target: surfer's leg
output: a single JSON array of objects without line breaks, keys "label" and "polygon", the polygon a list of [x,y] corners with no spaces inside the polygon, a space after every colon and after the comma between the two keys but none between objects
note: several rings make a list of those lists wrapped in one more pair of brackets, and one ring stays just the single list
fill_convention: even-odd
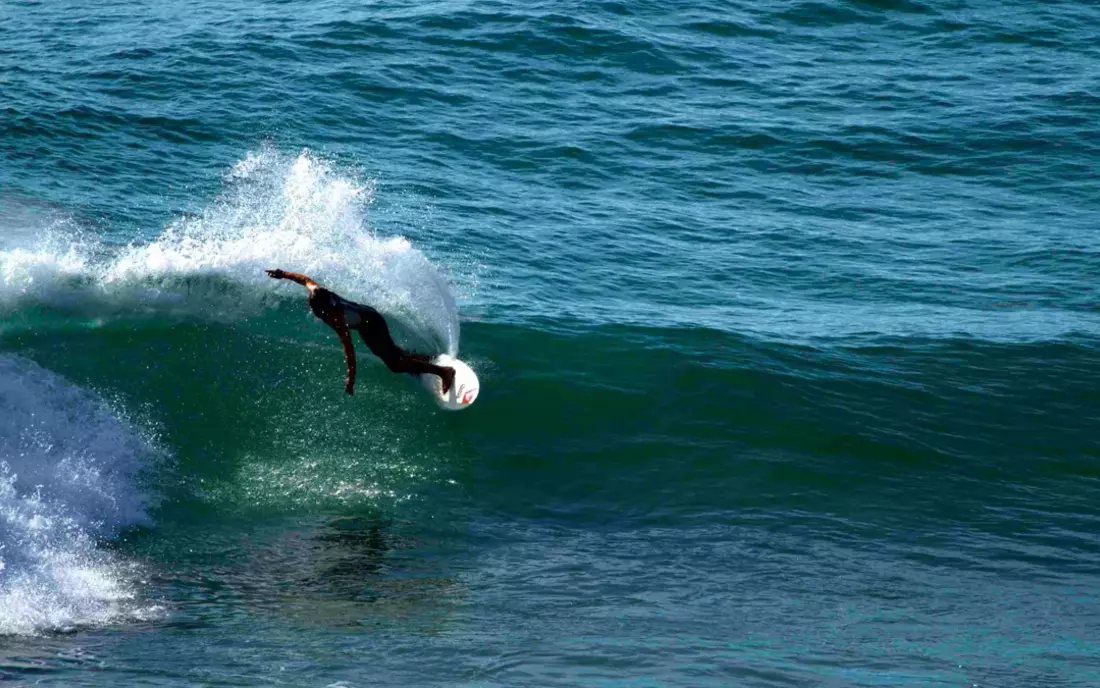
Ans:
[{"label": "surfer's leg", "polygon": [[443,392],[447,393],[453,384],[455,373],[453,368],[431,364],[429,356],[406,351],[395,344],[384,319],[374,311],[375,317],[369,317],[362,320],[360,325],[356,328],[364,342],[375,355],[384,362],[388,369],[396,373],[417,374],[432,374],[441,378]]},{"label": "surfer's leg", "polygon": [[417,374],[432,374],[441,378],[443,393],[447,393],[453,384],[455,375],[454,369],[450,367],[439,366],[431,363],[425,355],[408,353],[397,348],[396,354],[381,358],[390,371],[397,373]]}]

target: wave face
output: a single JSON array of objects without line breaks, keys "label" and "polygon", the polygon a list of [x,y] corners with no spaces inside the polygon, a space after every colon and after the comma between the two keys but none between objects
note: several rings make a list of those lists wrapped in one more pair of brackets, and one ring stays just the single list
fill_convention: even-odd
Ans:
[{"label": "wave face", "polygon": [[160,608],[143,600],[137,585],[141,570],[133,564],[96,546],[99,541],[116,537],[122,530],[149,524],[147,511],[156,498],[141,487],[141,474],[155,471],[162,463],[162,454],[138,428],[115,416],[103,400],[22,358],[0,355],[0,634],[29,634],[154,617]]}]

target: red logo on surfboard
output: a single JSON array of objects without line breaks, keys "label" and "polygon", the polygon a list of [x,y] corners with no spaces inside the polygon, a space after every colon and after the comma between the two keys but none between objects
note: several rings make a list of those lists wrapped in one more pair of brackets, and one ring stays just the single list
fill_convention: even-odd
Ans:
[{"label": "red logo on surfboard", "polygon": [[477,392],[477,387],[466,389],[461,398],[460,403],[464,405],[468,404],[472,402],[476,396]]}]

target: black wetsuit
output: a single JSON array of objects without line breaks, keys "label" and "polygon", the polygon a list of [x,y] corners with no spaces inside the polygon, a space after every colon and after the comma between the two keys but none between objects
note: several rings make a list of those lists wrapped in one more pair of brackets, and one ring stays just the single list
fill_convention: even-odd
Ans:
[{"label": "black wetsuit", "polygon": [[[350,301],[321,286],[314,290],[310,300],[311,308],[319,317],[323,317],[319,310],[322,305],[341,309],[349,329],[357,331],[371,352],[380,359],[391,371],[416,373],[425,372],[434,372],[434,370],[424,370],[419,366],[415,366],[416,370],[410,370],[409,365],[413,363],[426,363],[430,360],[428,356],[405,351],[394,342],[387,323],[381,313],[369,306]],[[314,299],[326,301],[315,302]]]}]

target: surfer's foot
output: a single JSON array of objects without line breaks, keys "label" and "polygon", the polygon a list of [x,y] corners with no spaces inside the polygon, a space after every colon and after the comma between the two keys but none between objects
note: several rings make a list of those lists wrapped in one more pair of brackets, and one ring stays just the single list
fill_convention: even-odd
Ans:
[{"label": "surfer's foot", "polygon": [[440,375],[442,386],[442,393],[447,394],[453,385],[455,377],[455,369],[448,367],[442,367]]}]

